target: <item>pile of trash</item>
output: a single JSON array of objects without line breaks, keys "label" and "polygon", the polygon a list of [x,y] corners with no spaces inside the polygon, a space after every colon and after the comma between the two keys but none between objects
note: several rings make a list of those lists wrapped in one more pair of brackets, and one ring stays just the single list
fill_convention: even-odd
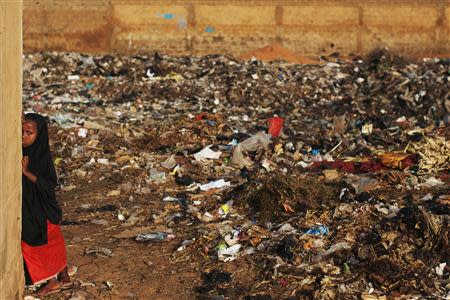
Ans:
[{"label": "pile of trash", "polygon": [[[174,270],[187,261],[194,264],[202,283],[190,287],[197,299],[333,299],[338,298],[395,299],[445,298],[450,296],[449,225],[450,193],[449,185],[450,59],[430,59],[412,62],[383,51],[377,51],[366,57],[356,57],[351,61],[329,60],[317,65],[290,64],[282,61],[263,62],[253,58],[245,61],[222,55],[199,57],[172,57],[160,54],[128,56],[111,55],[91,56],[75,53],[32,53],[24,55],[24,111],[38,112],[49,117],[52,149],[60,181],[59,193],[65,211],[64,230],[98,227],[97,232],[119,243],[125,240],[147,252],[149,244],[173,246],[172,262]],[[95,244],[80,255],[114,258],[114,250]],[[128,287],[102,287],[102,293],[119,294]],[[90,190],[95,193],[87,199],[76,196]],[[81,284],[71,294],[94,287]]]}]

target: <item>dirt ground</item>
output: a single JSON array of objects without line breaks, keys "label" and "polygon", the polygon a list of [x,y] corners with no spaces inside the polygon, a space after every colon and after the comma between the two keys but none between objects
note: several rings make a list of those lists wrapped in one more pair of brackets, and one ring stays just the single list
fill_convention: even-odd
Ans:
[{"label": "dirt ground", "polygon": [[[77,272],[72,278],[75,285],[59,294],[47,297],[49,299],[68,299],[80,290],[85,291],[82,295],[89,299],[194,299],[199,295],[194,289],[202,284],[201,274],[210,270],[219,269],[233,274],[233,281],[243,286],[252,286],[254,276],[251,263],[245,261],[222,263],[218,263],[213,258],[201,253],[202,249],[197,253],[177,254],[176,249],[183,240],[182,236],[170,241],[166,241],[150,243],[138,243],[131,238],[123,239],[115,239],[110,236],[122,231],[119,220],[114,212],[109,211],[84,215],[85,218],[80,218],[80,205],[84,203],[94,203],[98,207],[114,205],[118,208],[121,204],[121,199],[111,202],[98,195],[105,195],[114,185],[103,182],[88,184],[79,189],[68,192],[62,192],[58,194],[65,215],[62,230],[66,240],[69,265],[77,266]],[[133,204],[145,207],[148,212],[162,210],[159,199],[150,195],[150,197],[134,199]],[[112,252],[112,256],[105,255],[100,250],[98,255],[94,254],[85,254],[87,249],[109,248]],[[93,216],[109,221],[108,226],[96,225],[89,222]],[[233,296],[234,290],[227,291],[230,300],[238,296]],[[180,222],[179,227],[188,226]],[[112,288],[105,282],[112,282]],[[188,231],[196,231],[191,226]]]}]

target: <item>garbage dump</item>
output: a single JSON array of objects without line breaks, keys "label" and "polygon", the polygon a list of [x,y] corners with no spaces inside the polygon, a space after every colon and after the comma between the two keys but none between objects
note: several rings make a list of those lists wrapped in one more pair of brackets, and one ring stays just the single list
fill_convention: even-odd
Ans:
[{"label": "garbage dump", "polygon": [[25,112],[37,112],[48,117],[52,151],[59,176],[58,198],[65,213],[62,228],[67,242],[69,261],[78,267],[73,286],[50,298],[57,299],[127,298],[134,299],[172,299],[181,295],[190,299],[443,299],[450,297],[449,212],[450,207],[449,164],[450,59],[409,60],[384,51],[375,51],[371,55],[344,60],[334,57],[324,58],[320,64],[304,65],[281,61],[265,62],[252,58],[245,61],[222,55],[173,57],[157,53],[131,56],[111,55],[90,56],[77,53],[44,52],[25,54],[24,59],[23,103]]}]

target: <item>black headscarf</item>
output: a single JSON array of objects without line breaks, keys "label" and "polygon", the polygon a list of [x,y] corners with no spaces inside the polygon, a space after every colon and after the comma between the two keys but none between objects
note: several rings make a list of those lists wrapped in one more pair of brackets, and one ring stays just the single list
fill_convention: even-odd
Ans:
[{"label": "black headscarf", "polygon": [[22,238],[28,245],[37,246],[47,244],[47,220],[54,224],[60,224],[62,217],[62,212],[56,199],[55,188],[57,185],[57,177],[50,150],[47,123],[45,118],[37,114],[25,114],[25,121],[34,121],[37,125],[37,136],[35,142],[30,146],[23,149],[23,155],[29,157],[29,171],[37,177],[36,183],[31,182],[27,177],[22,176]]}]

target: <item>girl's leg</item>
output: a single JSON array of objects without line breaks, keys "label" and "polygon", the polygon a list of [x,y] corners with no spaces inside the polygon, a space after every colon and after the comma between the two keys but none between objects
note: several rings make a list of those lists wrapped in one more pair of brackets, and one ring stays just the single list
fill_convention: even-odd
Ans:
[{"label": "girl's leg", "polygon": [[66,266],[58,275],[57,277],[60,283],[64,284],[63,285],[71,282],[70,277],[68,273],[68,267]]}]

